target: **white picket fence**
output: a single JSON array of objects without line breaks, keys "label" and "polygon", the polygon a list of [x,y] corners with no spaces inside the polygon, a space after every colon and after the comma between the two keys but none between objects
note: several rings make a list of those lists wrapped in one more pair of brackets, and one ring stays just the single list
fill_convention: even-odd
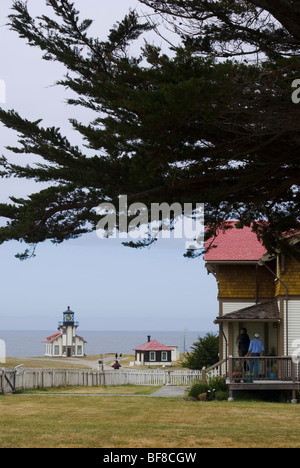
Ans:
[{"label": "white picket fence", "polygon": [[[25,368],[16,372],[15,381],[15,390],[31,389],[38,388],[48,388],[67,385],[76,386],[124,385],[128,384],[139,385],[146,385],[161,386],[165,385],[188,386],[197,380],[201,379],[201,371],[185,370],[135,370],[131,369],[125,370],[113,370],[109,371],[72,369],[60,369],[56,368],[48,369]],[[0,392],[4,390],[0,388]]]}]

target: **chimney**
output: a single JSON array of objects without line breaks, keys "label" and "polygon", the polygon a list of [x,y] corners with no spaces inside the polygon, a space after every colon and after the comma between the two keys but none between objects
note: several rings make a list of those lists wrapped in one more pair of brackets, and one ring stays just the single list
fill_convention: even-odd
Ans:
[{"label": "chimney", "polygon": [[148,344],[150,342],[151,338],[151,336],[149,334],[147,338],[148,338]]}]

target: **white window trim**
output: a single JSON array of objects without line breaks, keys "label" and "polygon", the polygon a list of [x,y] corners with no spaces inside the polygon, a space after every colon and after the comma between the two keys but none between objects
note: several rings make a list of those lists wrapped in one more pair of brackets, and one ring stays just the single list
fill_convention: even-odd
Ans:
[{"label": "white window trim", "polygon": [[[156,352],[154,351],[150,351],[150,355],[149,356],[150,362],[155,362],[156,360]],[[151,357],[154,356],[154,358]]]}]

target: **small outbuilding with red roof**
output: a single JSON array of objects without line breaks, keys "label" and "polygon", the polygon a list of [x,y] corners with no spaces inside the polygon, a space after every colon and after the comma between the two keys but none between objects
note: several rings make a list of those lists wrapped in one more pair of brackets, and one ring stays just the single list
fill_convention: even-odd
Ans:
[{"label": "small outbuilding with red roof", "polygon": [[147,365],[151,366],[155,365],[157,366],[162,365],[167,366],[171,366],[173,361],[176,360],[177,354],[177,346],[167,346],[163,344],[156,340],[151,340],[151,336],[148,336],[148,341],[140,346],[134,349],[135,353],[135,365]]}]

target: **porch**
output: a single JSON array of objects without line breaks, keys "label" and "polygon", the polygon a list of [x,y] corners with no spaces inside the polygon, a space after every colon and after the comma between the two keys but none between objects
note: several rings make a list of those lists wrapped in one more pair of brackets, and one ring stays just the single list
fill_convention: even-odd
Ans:
[{"label": "porch", "polygon": [[[277,300],[272,300],[241,309],[218,317],[215,322],[220,325],[220,357],[224,359],[219,363],[206,370],[207,373],[214,372],[218,369],[218,375],[226,376],[230,395],[232,400],[234,391],[251,390],[286,390],[292,392],[292,399],[296,401],[297,392],[300,388],[300,364],[295,362],[289,354],[289,339],[285,317],[281,312]],[[258,333],[264,347],[264,357],[241,357],[239,346],[241,329],[245,329],[251,340],[254,333]]]},{"label": "porch", "polygon": [[300,391],[300,364],[293,361],[292,357],[288,356],[276,356],[240,358],[230,356],[228,360],[228,371],[227,380],[229,391],[229,399],[233,400],[234,391],[249,391],[253,390],[290,391],[292,394],[292,402],[297,404],[297,391]]},{"label": "porch", "polygon": [[229,390],[229,399],[231,402],[235,391],[289,391],[292,395],[292,403],[297,403],[297,394],[300,390],[300,362],[294,362],[292,357],[282,356],[253,357],[245,358],[231,356],[222,360],[211,367],[202,369],[202,381],[207,382],[212,377],[220,376],[226,378],[226,382]]},{"label": "porch", "polygon": [[255,333],[259,334],[265,350],[265,355],[270,356],[289,355],[285,352],[284,343],[285,341],[283,320],[281,319],[278,306],[277,301],[270,301],[261,303],[220,316],[216,318],[215,323],[220,325],[220,357],[227,358],[228,356],[239,357],[240,353],[238,347],[240,336],[240,331],[242,328],[246,329],[251,341]]}]

